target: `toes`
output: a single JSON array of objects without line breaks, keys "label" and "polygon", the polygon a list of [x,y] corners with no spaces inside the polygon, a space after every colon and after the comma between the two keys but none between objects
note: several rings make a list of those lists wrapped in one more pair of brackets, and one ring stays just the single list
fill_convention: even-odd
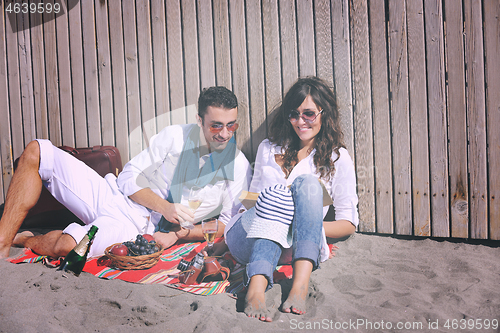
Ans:
[{"label": "toes", "polygon": [[292,313],[296,314],[301,315],[306,313],[307,312],[300,307],[297,307],[292,304],[283,303],[282,310],[285,313]]},{"label": "toes", "polygon": [[268,316],[263,316],[259,319],[262,321],[267,322],[272,322],[272,318]]},{"label": "toes", "polygon": [[305,311],[297,309],[298,308],[292,308],[292,312],[299,315],[305,314]]}]

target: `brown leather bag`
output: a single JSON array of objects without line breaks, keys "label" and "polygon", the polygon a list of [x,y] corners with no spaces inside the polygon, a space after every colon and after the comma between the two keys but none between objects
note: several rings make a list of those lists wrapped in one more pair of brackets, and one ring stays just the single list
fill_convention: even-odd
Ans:
[{"label": "brown leather bag", "polygon": [[194,265],[189,266],[189,268],[179,274],[179,280],[182,284],[189,285],[196,285],[202,283],[206,279],[213,281],[217,281],[222,279],[223,282],[228,279],[230,275],[230,270],[229,265],[225,259],[219,259],[212,257],[205,257],[204,261],[203,268],[199,268]]},{"label": "brown leather bag", "polygon": [[197,268],[193,266],[190,266],[187,270],[179,274],[179,281],[184,284],[187,285],[195,285],[201,283],[201,281],[198,282],[200,274],[202,271],[202,269]]},{"label": "brown leather bag", "polygon": [[205,263],[204,268],[201,276],[200,283],[204,281],[206,278],[213,279],[218,279],[219,273],[223,281],[227,280],[230,275],[230,271],[229,267],[223,266],[220,261],[216,258],[212,257],[205,257]]}]

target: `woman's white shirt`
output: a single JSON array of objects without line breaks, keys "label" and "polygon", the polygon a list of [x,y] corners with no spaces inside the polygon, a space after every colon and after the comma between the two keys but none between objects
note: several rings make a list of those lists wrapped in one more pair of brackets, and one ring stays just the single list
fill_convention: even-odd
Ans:
[{"label": "woman's white shirt", "polygon": [[[265,188],[278,184],[282,184],[286,186],[291,185],[298,176],[305,174],[311,174],[315,176],[319,179],[320,175],[317,171],[313,160],[316,150],[314,150],[294,167],[287,179],[281,168],[277,163],[275,159],[275,154],[283,154],[282,147],[270,143],[266,138],[259,146],[254,167],[254,172],[249,191],[259,193]],[[357,207],[358,199],[356,192],[356,180],[354,166],[347,150],[343,148],[339,149],[340,157],[335,163],[335,174],[328,182],[322,181],[331,197],[333,201],[333,206],[335,210],[335,220],[349,220],[353,225],[357,226],[359,222]],[[321,262],[329,258],[329,252],[324,230],[323,228],[323,238],[321,256]],[[240,214],[232,218],[226,227],[226,233],[237,220]],[[323,208],[323,218],[327,214],[329,207],[327,206]],[[332,154],[332,160],[337,159],[337,155],[334,151]]]}]

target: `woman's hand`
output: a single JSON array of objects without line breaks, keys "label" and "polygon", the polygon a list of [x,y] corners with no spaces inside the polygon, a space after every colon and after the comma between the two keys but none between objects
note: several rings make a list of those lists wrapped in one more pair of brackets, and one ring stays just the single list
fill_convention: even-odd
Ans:
[{"label": "woman's hand", "polygon": [[212,249],[209,254],[208,251],[207,247],[205,247],[202,251],[205,256],[219,256],[225,253],[228,249],[227,245],[224,241],[220,241],[222,242],[215,243],[212,248]]},{"label": "woman's hand", "polygon": [[335,252],[338,248],[339,250],[339,247],[335,245],[332,245],[331,251],[330,251],[329,255],[329,259],[332,259],[336,254]]}]

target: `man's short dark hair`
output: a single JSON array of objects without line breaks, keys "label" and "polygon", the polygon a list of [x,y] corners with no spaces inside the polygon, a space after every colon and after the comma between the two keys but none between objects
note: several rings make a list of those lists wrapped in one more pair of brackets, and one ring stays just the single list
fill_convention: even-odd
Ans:
[{"label": "man's short dark hair", "polygon": [[232,109],[237,107],[238,103],[237,98],[233,92],[222,86],[214,86],[216,87],[204,88],[200,95],[198,99],[198,114],[201,119],[204,119],[204,115],[205,115],[209,106],[216,107],[220,107],[226,109]]}]

